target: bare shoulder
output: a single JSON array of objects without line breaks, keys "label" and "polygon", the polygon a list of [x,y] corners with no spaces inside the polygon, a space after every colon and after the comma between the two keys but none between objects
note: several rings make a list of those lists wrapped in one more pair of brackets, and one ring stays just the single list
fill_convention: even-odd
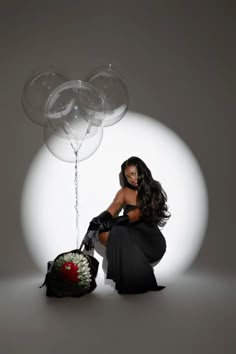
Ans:
[{"label": "bare shoulder", "polygon": [[121,188],[116,194],[114,200],[115,201],[121,204],[124,204],[125,200],[125,188]]}]

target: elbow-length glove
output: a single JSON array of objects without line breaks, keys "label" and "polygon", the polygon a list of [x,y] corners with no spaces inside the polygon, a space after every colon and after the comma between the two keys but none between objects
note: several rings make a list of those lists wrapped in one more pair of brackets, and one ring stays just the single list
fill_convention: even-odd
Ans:
[{"label": "elbow-length glove", "polygon": [[91,221],[89,225],[89,230],[95,230],[99,232],[103,232],[111,230],[110,229],[111,222],[112,218],[112,216],[107,210],[103,212],[96,217],[94,217]]},{"label": "elbow-length glove", "polygon": [[100,215],[92,219],[91,223],[90,221],[89,229],[92,230],[97,230],[99,233],[102,232],[110,231],[113,227],[115,225],[121,224],[125,224],[129,222],[129,218],[128,215],[126,215],[115,217],[113,218],[111,214],[107,211],[102,212]]},{"label": "elbow-length glove", "polygon": [[98,235],[100,232],[104,232],[109,231],[113,228],[114,225],[120,224],[124,224],[129,222],[129,217],[126,215],[120,216],[113,218],[111,214],[106,210],[90,221],[89,227],[83,241],[84,246],[85,244],[85,249],[88,251],[94,248],[95,243],[98,239]]},{"label": "elbow-length glove", "polygon": [[86,250],[89,251],[93,249],[94,249],[95,243],[98,239],[98,236],[99,232],[105,231],[109,231],[110,224],[108,220],[112,219],[112,215],[107,211],[104,211],[96,217],[93,218],[90,223],[87,231],[84,237],[83,242],[84,245]]}]

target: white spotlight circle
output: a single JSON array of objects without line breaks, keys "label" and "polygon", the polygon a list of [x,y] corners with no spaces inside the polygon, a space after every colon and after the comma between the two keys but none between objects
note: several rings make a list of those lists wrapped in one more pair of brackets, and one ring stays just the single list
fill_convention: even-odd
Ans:
[{"label": "white spotlight circle", "polygon": [[[87,229],[90,220],[103,211],[109,206],[119,188],[119,173],[122,162],[131,156],[138,156],[145,162],[150,169],[154,179],[159,180],[167,193],[169,208],[172,216],[162,231],[167,241],[167,251],[160,263],[154,267],[158,282],[172,278],[186,270],[192,264],[198,253],[205,235],[208,216],[208,204],[207,191],[202,172],[195,157],[183,140],[171,130],[153,118],[134,112],[128,112],[118,124],[104,129],[103,141],[97,152],[88,159],[79,164],[79,241],[80,243]],[[43,146],[39,151],[31,165],[27,174],[22,192],[21,215],[23,231],[28,248],[37,266],[45,273],[47,261],[54,259],[59,254],[76,248],[76,229],[75,224],[76,216],[74,208],[75,202],[74,166],[57,159]],[[99,266],[98,281],[104,283],[105,275],[102,267]],[[95,252],[95,256],[102,264],[102,254]]]}]

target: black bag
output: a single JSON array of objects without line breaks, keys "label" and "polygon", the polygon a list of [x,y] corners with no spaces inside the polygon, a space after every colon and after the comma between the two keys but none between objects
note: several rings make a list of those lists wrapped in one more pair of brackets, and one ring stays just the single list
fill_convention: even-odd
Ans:
[{"label": "black bag", "polygon": [[47,271],[44,283],[40,287],[46,286],[46,296],[53,297],[80,297],[84,295],[93,291],[97,287],[95,279],[97,275],[99,263],[96,258],[88,254],[86,254],[82,251],[83,241],[79,249],[75,249],[69,252],[65,252],[58,255],[54,260],[47,263]]}]

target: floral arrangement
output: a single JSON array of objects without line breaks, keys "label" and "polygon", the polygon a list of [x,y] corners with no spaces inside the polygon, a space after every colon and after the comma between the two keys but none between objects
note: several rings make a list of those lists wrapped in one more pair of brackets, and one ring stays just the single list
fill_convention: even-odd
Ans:
[{"label": "floral arrangement", "polygon": [[92,280],[92,276],[90,272],[90,265],[88,259],[82,254],[69,252],[62,255],[57,258],[54,265],[55,269],[63,280],[71,285],[80,287],[82,291],[90,288],[90,284]]},{"label": "floral arrangement", "polygon": [[47,271],[44,282],[40,287],[46,286],[46,295],[52,297],[63,297],[68,296],[79,297],[91,292],[95,289],[97,285],[95,280],[97,275],[99,264],[98,260],[91,255],[86,254],[80,249],[76,249],[69,252],[62,253],[57,256],[54,260],[47,263]]}]

